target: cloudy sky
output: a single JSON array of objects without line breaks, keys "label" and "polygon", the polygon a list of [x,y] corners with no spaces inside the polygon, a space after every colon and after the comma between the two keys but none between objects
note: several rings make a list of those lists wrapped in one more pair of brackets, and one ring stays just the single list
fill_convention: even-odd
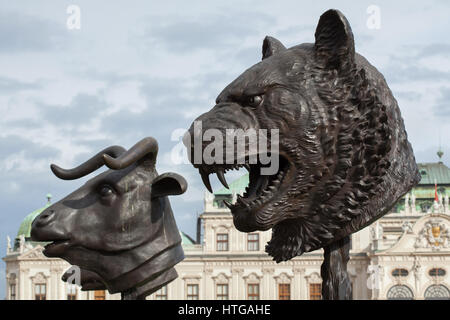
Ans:
[{"label": "cloudy sky", "polygon": [[[194,237],[196,216],[202,212],[204,188],[196,171],[188,164],[175,164],[170,153],[179,146],[179,132],[188,127],[195,117],[212,107],[218,93],[244,70],[260,60],[262,41],[265,35],[275,36],[288,47],[314,40],[314,32],[319,16],[330,7],[340,9],[350,22],[355,36],[356,49],[383,73],[399,104],[412,145],[418,162],[436,162],[439,144],[444,152],[444,163],[450,164],[450,147],[448,140],[450,129],[450,4],[446,1],[339,1],[270,1],[153,1],[50,1],[0,0],[0,252],[3,257],[6,250],[6,235],[14,238],[21,221],[28,213],[45,204],[45,195],[50,191],[55,202],[87,180],[61,181],[52,175],[48,164],[55,163],[63,167],[75,166],[103,148],[115,144],[128,148],[145,136],[153,136],[159,141],[160,149],[157,167],[159,172],[173,171],[184,175],[190,184],[186,194],[171,199],[179,228]],[[81,15],[80,29],[69,29],[67,7],[72,4],[78,5]],[[5,264],[0,262],[0,298],[4,297],[4,280]],[[379,28],[373,28],[373,13],[371,5],[376,5],[380,13]],[[213,178],[213,189],[220,188],[217,178]]]}]

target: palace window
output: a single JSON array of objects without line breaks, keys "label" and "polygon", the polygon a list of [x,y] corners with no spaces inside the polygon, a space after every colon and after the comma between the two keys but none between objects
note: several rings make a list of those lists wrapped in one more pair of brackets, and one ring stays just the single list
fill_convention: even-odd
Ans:
[{"label": "palace window", "polygon": [[290,300],[290,284],[288,283],[281,283],[279,284],[278,285],[278,292],[279,300]]},{"label": "palace window", "polygon": [[198,300],[199,298],[199,288],[198,284],[188,284],[187,287],[187,300]]},{"label": "palace window", "polygon": [[251,233],[247,235],[247,241],[248,239],[247,246],[247,250],[250,251],[259,251],[259,234],[257,233]]},{"label": "palace window", "polygon": [[77,287],[74,285],[69,285],[68,287],[67,300],[77,300]]},{"label": "palace window", "polygon": [[46,300],[46,284],[35,284],[35,300]]},{"label": "palace window", "polygon": [[406,269],[401,268],[397,268],[392,271],[392,276],[395,277],[407,277],[409,273]]},{"label": "palace window", "polygon": [[216,296],[217,300],[227,300],[229,299],[228,292],[228,284],[217,284],[216,289]]},{"label": "palace window", "polygon": [[432,268],[434,269],[430,269],[429,274],[430,276],[435,277],[440,277],[445,276],[446,273],[444,269],[440,268]]},{"label": "palace window", "polygon": [[155,292],[155,300],[166,300],[168,299],[167,290],[167,286],[164,286]]},{"label": "palace window", "polygon": [[228,241],[228,234],[224,233],[219,233],[221,234],[217,234],[217,251],[227,251],[229,250]]},{"label": "palace window", "polygon": [[392,300],[412,300],[414,296],[413,293],[410,288],[404,285],[396,285],[392,287],[388,291],[387,295],[387,299]]},{"label": "palace window", "polygon": [[16,284],[11,284],[10,287],[10,295],[9,299],[12,300],[16,300]]},{"label": "palace window", "polygon": [[424,296],[426,300],[449,300],[450,298],[450,292],[448,288],[446,286],[442,285],[430,285],[426,290]]},{"label": "palace window", "polygon": [[310,283],[309,286],[309,294],[310,300],[320,300],[322,299],[322,295],[321,294],[322,287],[321,283]]},{"label": "palace window", "polygon": [[248,300],[259,300],[260,298],[260,291],[259,284],[248,284],[247,289],[248,289],[247,292],[248,293],[247,296]]},{"label": "palace window", "polygon": [[106,299],[106,295],[105,290],[95,290],[94,293],[94,300],[104,300]]}]

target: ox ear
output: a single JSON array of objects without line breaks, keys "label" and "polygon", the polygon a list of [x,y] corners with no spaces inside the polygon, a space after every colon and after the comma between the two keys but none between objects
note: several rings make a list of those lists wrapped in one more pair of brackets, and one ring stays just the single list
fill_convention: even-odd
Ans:
[{"label": "ox ear", "polygon": [[187,187],[187,182],[182,176],[175,173],[165,173],[155,178],[152,182],[151,189],[151,199],[155,198],[160,197],[171,195],[178,195],[182,194],[186,191]]},{"label": "ox ear", "polygon": [[354,64],[355,56],[354,37],[349,23],[343,14],[337,10],[328,10],[320,17],[315,34],[315,52],[316,60],[324,67],[328,69],[335,69],[340,70]]},{"label": "ox ear", "polygon": [[286,47],[278,40],[272,37],[268,36],[266,36],[263,42],[262,53],[262,60],[263,60],[279,52],[286,50]]}]

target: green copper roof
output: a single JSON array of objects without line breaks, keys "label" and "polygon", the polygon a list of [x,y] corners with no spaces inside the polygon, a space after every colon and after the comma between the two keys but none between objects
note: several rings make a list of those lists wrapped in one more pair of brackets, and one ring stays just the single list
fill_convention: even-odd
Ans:
[{"label": "green copper roof", "polygon": [[32,212],[25,217],[20,226],[17,235],[18,238],[21,234],[25,236],[25,238],[29,238],[30,237],[31,227],[32,223],[37,216],[49,206],[51,205],[48,202],[45,206]]},{"label": "green copper roof", "polygon": [[195,241],[190,237],[186,234],[184,232],[180,231],[180,233],[182,240],[182,244],[183,246],[187,246],[194,245],[195,243]]},{"label": "green copper roof", "polygon": [[213,194],[215,195],[231,195],[234,191],[237,195],[238,194],[242,193],[248,185],[249,183],[249,174],[247,173],[236,180],[229,184],[229,189],[225,188],[223,188],[218,191]]},{"label": "green copper roof", "polygon": [[437,185],[450,185],[450,169],[446,165],[441,162],[436,163],[418,163],[419,171],[422,178],[418,185],[423,185],[430,184],[434,185],[436,181]]}]

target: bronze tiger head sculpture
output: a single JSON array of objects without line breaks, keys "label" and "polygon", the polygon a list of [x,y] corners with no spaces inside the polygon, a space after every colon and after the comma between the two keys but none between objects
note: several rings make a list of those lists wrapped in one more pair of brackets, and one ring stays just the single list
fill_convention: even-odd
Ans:
[{"label": "bronze tiger head sculpture", "polygon": [[[224,171],[245,166],[249,171],[249,185],[245,193],[233,204],[228,203],[237,229],[246,232],[273,229],[272,238],[265,250],[278,262],[324,247],[365,227],[388,212],[393,205],[421,179],[397,103],[382,74],[363,57],[355,52],[354,39],[350,25],[342,13],[336,10],[329,10],[320,17],[315,34],[315,43],[306,43],[287,48],[279,41],[269,36],[263,40],[262,61],[249,68],[220,93],[213,108],[195,120],[203,125],[199,131],[193,124],[184,138],[192,164],[198,168],[206,187],[210,189],[209,175],[214,172],[226,187]],[[211,163],[193,161],[196,147],[203,151],[208,147],[208,139],[202,139],[206,131],[211,129],[222,132],[225,137],[229,129],[244,130],[277,129],[279,133],[278,149],[275,156],[279,164],[276,173],[268,175],[261,174],[262,162],[251,163],[248,147],[241,163],[236,152],[233,162],[222,161]],[[201,146],[195,146],[195,141],[202,141]],[[221,154],[226,154],[226,144]]]}]

